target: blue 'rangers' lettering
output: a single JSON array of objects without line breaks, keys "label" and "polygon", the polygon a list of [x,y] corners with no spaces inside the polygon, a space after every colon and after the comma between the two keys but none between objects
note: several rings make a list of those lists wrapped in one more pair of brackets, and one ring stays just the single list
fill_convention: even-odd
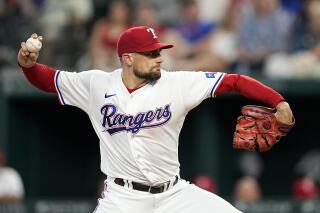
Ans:
[{"label": "blue 'rangers' lettering", "polygon": [[157,108],[155,110],[151,110],[146,112],[140,112],[134,116],[120,113],[119,114],[116,106],[112,104],[105,104],[100,110],[103,117],[102,121],[102,125],[105,129],[110,135],[123,131],[131,131],[132,133],[136,133],[140,131],[140,129],[147,128],[154,128],[162,125],[166,123],[171,119],[172,115],[169,103],[163,107]]}]

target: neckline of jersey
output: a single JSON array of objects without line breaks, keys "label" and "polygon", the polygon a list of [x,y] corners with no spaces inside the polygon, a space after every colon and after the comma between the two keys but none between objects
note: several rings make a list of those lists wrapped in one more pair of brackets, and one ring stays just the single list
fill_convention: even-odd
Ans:
[{"label": "neckline of jersey", "polygon": [[135,88],[132,89],[128,88],[127,89],[130,94],[137,90],[146,85],[146,84],[143,85],[139,87]]},{"label": "neckline of jersey", "polygon": [[132,95],[138,91],[142,90],[144,88],[150,84],[151,83],[147,83],[139,87],[132,89],[127,88],[124,83],[122,78],[122,74],[123,70],[121,68],[120,70],[119,74],[120,72],[119,79],[120,77],[121,87],[124,88],[126,90],[128,95]]}]

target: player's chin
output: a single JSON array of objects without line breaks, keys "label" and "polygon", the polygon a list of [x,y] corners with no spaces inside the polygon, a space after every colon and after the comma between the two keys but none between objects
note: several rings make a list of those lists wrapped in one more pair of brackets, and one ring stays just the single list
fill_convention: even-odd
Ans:
[{"label": "player's chin", "polygon": [[151,71],[153,72],[149,73],[147,78],[151,81],[154,81],[160,79],[161,75],[160,69],[159,71],[155,70],[156,71]]}]

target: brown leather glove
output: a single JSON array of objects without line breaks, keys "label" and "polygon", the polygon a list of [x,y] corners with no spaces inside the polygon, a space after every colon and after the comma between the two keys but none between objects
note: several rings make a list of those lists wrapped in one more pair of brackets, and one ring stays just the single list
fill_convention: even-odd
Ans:
[{"label": "brown leather glove", "polygon": [[275,116],[276,109],[253,105],[242,106],[242,115],[238,117],[237,121],[236,130],[234,134],[233,141],[233,147],[239,149],[245,149],[251,151],[256,151],[265,152],[271,149],[274,144],[278,143],[281,137],[286,135],[291,129],[295,125],[295,120],[290,124],[285,124],[278,121]]}]

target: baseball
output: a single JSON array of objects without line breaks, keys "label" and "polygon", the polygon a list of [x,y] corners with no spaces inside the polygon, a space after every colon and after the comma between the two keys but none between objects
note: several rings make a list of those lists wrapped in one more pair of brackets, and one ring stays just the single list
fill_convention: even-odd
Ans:
[{"label": "baseball", "polygon": [[38,39],[37,39],[30,37],[26,42],[26,47],[28,51],[34,53],[39,52],[42,46],[42,44],[40,40]]}]

